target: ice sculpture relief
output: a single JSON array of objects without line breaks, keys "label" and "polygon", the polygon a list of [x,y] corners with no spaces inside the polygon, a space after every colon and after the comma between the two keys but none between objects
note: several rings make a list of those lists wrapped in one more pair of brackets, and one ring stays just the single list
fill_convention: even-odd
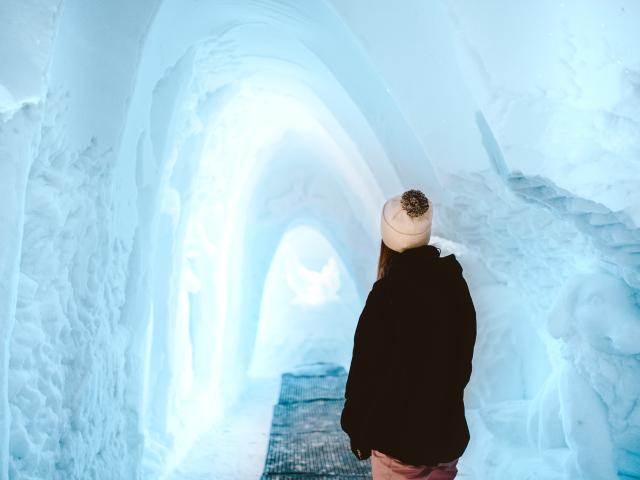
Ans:
[{"label": "ice sculpture relief", "polygon": [[574,274],[562,287],[547,319],[547,329],[551,336],[559,341],[558,350],[560,354],[556,367],[531,405],[528,430],[530,438],[541,450],[566,446],[570,451],[566,464],[567,479],[604,480],[623,478],[636,478],[640,468],[640,378],[637,373],[640,368],[640,310],[635,303],[632,289],[618,277],[604,271]]}]

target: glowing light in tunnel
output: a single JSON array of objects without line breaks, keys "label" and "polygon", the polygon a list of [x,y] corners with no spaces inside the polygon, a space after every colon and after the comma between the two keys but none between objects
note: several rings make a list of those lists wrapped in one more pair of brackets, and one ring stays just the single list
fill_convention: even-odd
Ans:
[{"label": "glowing light in tunnel", "polygon": [[353,335],[359,312],[360,304],[350,273],[328,241],[316,230],[308,226],[298,226],[287,232],[282,239],[271,264],[264,291],[255,349],[249,371],[249,376],[272,376],[298,364],[316,361],[333,361],[347,365],[350,359]]},{"label": "glowing light in tunnel", "polygon": [[218,246],[217,267],[217,317],[219,324],[215,337],[212,379],[217,382],[221,377],[227,348],[238,348],[226,342],[223,334],[227,321],[237,321],[230,317],[229,305],[232,301],[230,295],[243,295],[243,292],[230,292],[229,287],[237,273],[231,269],[230,260],[234,248],[242,239],[233,236],[238,232],[237,224],[242,222],[248,196],[255,187],[257,174],[261,169],[259,162],[261,151],[277,141],[285,131],[292,129],[303,132],[313,133],[320,127],[309,108],[297,100],[256,87],[250,87],[246,82],[242,82],[238,94],[225,109],[215,123],[209,126],[211,134],[202,164],[203,179],[209,179],[217,186],[219,195],[211,196],[206,181],[200,181],[203,197],[217,200],[217,205],[222,214],[219,220],[212,215],[195,216],[196,220],[203,222],[212,239]]},{"label": "glowing light in tunnel", "polygon": [[[244,253],[241,248],[250,196],[265,186],[259,183],[270,180],[270,146],[282,143],[285,134],[295,132],[318,148],[326,151],[327,170],[346,183],[359,198],[372,198],[381,193],[354,144],[342,133],[337,122],[316,99],[271,91],[261,86],[241,81],[234,95],[206,126],[206,139],[194,177],[183,246],[177,310],[175,323],[173,371],[179,372],[172,381],[168,425],[177,446],[169,463],[175,463],[199,434],[220,420],[231,401],[224,395],[229,389],[223,380],[237,351],[246,347],[242,339],[226,333],[239,321],[233,306],[245,301],[257,286],[242,283],[237,289],[237,261]],[[296,311],[300,329],[273,330],[264,322],[269,335],[276,334],[292,348],[281,350],[290,354],[280,358],[281,365],[310,358],[348,363],[359,300],[350,274],[326,239],[312,228],[298,227],[284,236],[281,249],[284,253],[263,260],[284,269],[264,292],[269,317],[275,318],[277,309],[286,307]],[[274,362],[260,362],[268,374],[277,369]],[[297,168],[304,172],[308,162],[302,157]],[[281,323],[293,319],[292,314],[281,316]],[[167,212],[177,211],[174,203],[168,203]],[[276,300],[286,290],[287,302]],[[321,324],[315,331],[309,326]]]},{"label": "glowing light in tunnel", "polygon": [[[238,348],[235,341],[229,341],[224,334],[228,322],[235,322],[230,305],[242,300],[243,293],[230,289],[238,273],[234,267],[234,255],[242,255],[234,249],[242,242],[242,223],[245,219],[248,199],[258,182],[269,159],[269,147],[282,141],[284,134],[293,131],[326,150],[327,171],[335,171],[335,178],[342,178],[359,198],[375,198],[381,194],[376,182],[354,144],[345,136],[336,120],[308,90],[296,91],[298,87],[292,86],[286,94],[246,81],[241,81],[235,95],[206,127],[208,134],[193,190],[193,202],[185,242],[187,268],[194,269],[202,285],[203,306],[200,321],[209,325],[203,329],[209,338],[207,347],[211,353],[209,360],[202,367],[208,371],[199,380],[207,385],[210,381],[214,390],[223,390],[219,382],[225,367],[225,359],[229,348]],[[305,283],[295,282],[298,287],[297,302],[314,305],[336,299],[340,284],[336,260],[329,260],[325,268],[313,272],[299,268],[291,270],[289,277],[306,277]],[[371,210],[362,213],[375,217],[375,201],[364,203]],[[300,168],[304,169],[305,160],[300,158]],[[198,390],[206,387],[193,385]]]},{"label": "glowing light in tunnel", "polygon": [[292,302],[296,304],[314,306],[338,299],[337,293],[340,287],[340,274],[338,264],[335,257],[331,256],[326,262],[319,271],[307,268],[302,264],[298,258],[287,257],[286,262],[286,276],[288,285],[296,295]]}]

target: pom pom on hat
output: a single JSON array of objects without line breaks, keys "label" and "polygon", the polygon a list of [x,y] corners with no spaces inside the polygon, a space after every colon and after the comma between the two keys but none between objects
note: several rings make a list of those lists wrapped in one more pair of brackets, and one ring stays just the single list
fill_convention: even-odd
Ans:
[{"label": "pom pom on hat", "polygon": [[384,204],[381,217],[381,232],[383,242],[391,249],[400,252],[412,248],[428,244],[430,239],[433,210],[432,204],[423,192],[416,189],[412,189],[389,199]]},{"label": "pom pom on hat", "polygon": [[406,211],[408,216],[413,217],[418,217],[424,214],[429,208],[429,202],[427,197],[419,190],[412,189],[405,192],[401,195],[400,201],[402,208]]}]

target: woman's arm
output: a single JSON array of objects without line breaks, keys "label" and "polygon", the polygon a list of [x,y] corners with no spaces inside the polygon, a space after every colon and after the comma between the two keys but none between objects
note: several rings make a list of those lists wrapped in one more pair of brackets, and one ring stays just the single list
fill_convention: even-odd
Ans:
[{"label": "woman's arm", "polygon": [[462,387],[466,386],[469,382],[472,371],[472,362],[477,333],[476,311],[473,302],[467,283],[460,270],[458,281],[459,290],[458,288],[459,295],[457,299],[458,311],[461,316],[460,321],[461,328],[459,342],[460,349],[458,358],[459,362],[459,377]]},{"label": "woman's arm", "polygon": [[385,333],[384,318],[382,311],[384,301],[382,284],[379,279],[374,284],[368,296],[358,322],[354,336],[353,354],[345,391],[345,405],[341,417],[341,427],[351,438],[353,444],[366,447],[367,440],[364,434],[366,417],[371,405],[378,368],[384,356],[386,342]]}]

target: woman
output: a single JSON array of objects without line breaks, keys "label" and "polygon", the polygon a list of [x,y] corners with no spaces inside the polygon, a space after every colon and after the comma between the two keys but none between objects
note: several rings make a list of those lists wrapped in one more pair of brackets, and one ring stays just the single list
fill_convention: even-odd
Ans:
[{"label": "woman", "polygon": [[437,480],[454,479],[457,473],[457,461],[467,447],[470,437],[464,411],[463,392],[470,378],[476,334],[476,313],[461,266],[453,254],[440,258],[440,249],[429,244],[433,211],[432,205],[422,191],[411,189],[386,201],[382,210],[381,221],[382,240],[378,266],[378,276],[368,296],[355,331],[353,353],[345,394],[345,402],[341,417],[341,428],[349,435],[353,452],[361,461],[371,457],[373,479],[422,479]]}]

